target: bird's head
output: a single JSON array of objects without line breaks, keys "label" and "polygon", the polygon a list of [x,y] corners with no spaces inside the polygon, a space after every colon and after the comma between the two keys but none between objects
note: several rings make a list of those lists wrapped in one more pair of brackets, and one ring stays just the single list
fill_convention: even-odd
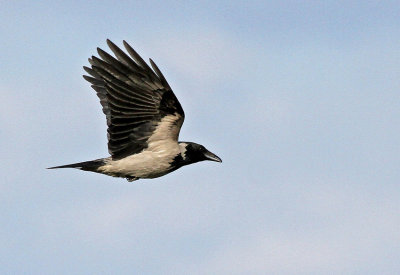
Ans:
[{"label": "bird's head", "polygon": [[191,142],[180,142],[181,152],[182,155],[185,163],[193,163],[206,160],[214,161],[218,162],[222,162],[222,161],[218,156],[213,153],[209,151],[202,145]]}]

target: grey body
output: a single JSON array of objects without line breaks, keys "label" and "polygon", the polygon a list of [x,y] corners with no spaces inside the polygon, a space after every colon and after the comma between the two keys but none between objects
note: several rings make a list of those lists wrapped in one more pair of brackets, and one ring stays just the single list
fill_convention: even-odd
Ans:
[{"label": "grey body", "polygon": [[184,112],[179,102],[163,75],[154,62],[150,58],[151,69],[135,51],[124,40],[124,45],[130,57],[109,40],[106,41],[116,57],[115,58],[98,48],[101,59],[93,56],[89,60],[91,68],[83,67],[90,76],[83,77],[91,83],[98,96],[107,120],[108,146],[110,157],[67,165],[53,167],[49,169],[60,168],[73,168],[100,173],[116,177],[123,177],[130,181],[142,178],[156,178],[171,172],[183,166],[204,160],[209,160],[221,162],[221,159],[198,144],[190,142],[178,142],[179,133],[184,120]]},{"label": "grey body", "polygon": [[178,154],[184,159],[185,157],[183,151],[178,143],[168,142],[152,145],[149,148],[137,154],[131,155],[119,160],[112,160],[111,157],[103,159],[104,163],[102,166],[98,167],[97,172],[117,177],[125,177],[129,179],[150,178],[154,178],[162,176],[180,167],[171,166]]}]

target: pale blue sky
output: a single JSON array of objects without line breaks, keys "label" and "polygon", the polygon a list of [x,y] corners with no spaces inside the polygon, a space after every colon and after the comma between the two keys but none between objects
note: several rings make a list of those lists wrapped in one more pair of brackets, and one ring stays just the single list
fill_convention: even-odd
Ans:
[{"label": "pale blue sky", "polygon": [[[0,192],[0,274],[400,274],[400,96],[400,4],[396,1],[162,1],[68,1],[2,1],[0,5],[0,105],[1,171]],[[146,59],[153,58],[163,72],[185,109],[186,117],[180,140],[200,142],[223,159],[223,164],[206,162],[186,167],[159,179],[138,181],[132,184],[123,180],[75,170],[46,170],[45,167],[107,157],[105,119],[95,94],[81,76],[88,57],[96,53],[96,47],[106,48],[107,37],[120,46],[124,38]]]}]

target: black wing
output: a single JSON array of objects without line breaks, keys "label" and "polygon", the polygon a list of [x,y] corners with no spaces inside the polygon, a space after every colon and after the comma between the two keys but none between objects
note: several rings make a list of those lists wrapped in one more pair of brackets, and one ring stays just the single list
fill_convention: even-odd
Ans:
[{"label": "black wing", "polygon": [[108,149],[113,159],[120,159],[132,154],[138,153],[149,146],[150,142],[161,140],[170,139],[177,141],[184,118],[184,112],[180,104],[163,75],[154,62],[150,59],[153,70],[146,63],[127,42],[123,41],[125,47],[130,57],[112,42],[107,40],[108,45],[114,54],[115,58],[99,48],[97,50],[100,58],[93,56],[89,61],[91,68],[83,67],[90,76],[82,76],[92,84],[92,88],[96,91],[106,116],[108,128]]}]

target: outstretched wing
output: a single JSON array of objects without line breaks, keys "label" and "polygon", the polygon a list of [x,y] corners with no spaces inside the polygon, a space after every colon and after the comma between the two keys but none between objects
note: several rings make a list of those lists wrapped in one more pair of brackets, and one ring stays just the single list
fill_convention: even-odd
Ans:
[{"label": "outstretched wing", "polygon": [[151,142],[168,139],[177,141],[184,118],[184,112],[180,104],[163,75],[154,62],[150,59],[153,70],[146,63],[127,42],[122,41],[129,56],[108,39],[108,45],[116,57],[114,57],[99,48],[97,50],[100,58],[93,56],[88,60],[92,68],[83,67],[90,76],[82,76],[92,84],[92,88],[96,91],[107,119],[108,145],[109,152],[113,159],[120,159],[132,154],[138,153],[148,147]]}]

